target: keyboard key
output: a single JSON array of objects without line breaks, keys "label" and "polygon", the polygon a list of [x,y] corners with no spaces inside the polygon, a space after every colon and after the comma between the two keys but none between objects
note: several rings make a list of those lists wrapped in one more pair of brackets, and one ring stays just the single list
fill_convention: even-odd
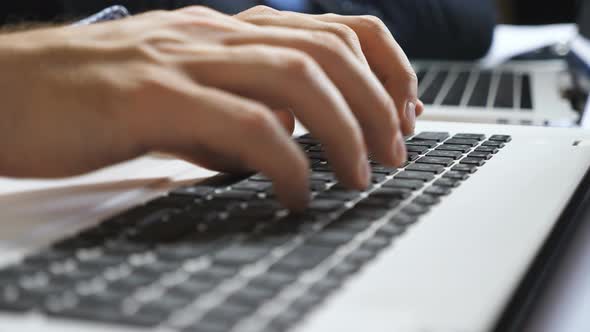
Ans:
[{"label": "keyboard key", "polygon": [[199,297],[209,292],[212,288],[216,286],[216,282],[206,282],[198,280],[190,279],[183,282],[173,286],[167,289],[165,296],[182,299],[188,303],[194,301]]},{"label": "keyboard key", "polygon": [[407,158],[408,162],[412,162],[420,158],[420,154],[411,152],[407,153]]},{"label": "keyboard key", "polygon": [[419,97],[421,101],[425,104],[433,104],[441,90],[443,85],[447,78],[449,74],[449,72],[445,70],[441,70],[435,74],[434,78]]},{"label": "keyboard key", "polygon": [[372,172],[376,174],[392,175],[392,174],[396,173],[398,169],[394,167],[383,166],[379,165],[372,165],[371,168]]},{"label": "keyboard key", "polygon": [[5,284],[7,285],[0,285],[0,310],[6,311],[17,312],[23,312],[31,310],[37,306],[39,299],[27,294],[20,289],[14,285]]},{"label": "keyboard key", "polygon": [[357,209],[353,209],[348,211],[341,216],[336,220],[327,226],[327,229],[336,229],[338,230],[343,229],[361,232],[371,226],[373,222],[374,218],[357,212]]},{"label": "keyboard key", "polygon": [[406,168],[407,172],[408,171],[427,172],[435,174],[439,174],[443,172],[445,170],[445,166],[434,164],[426,164],[416,163],[408,166]]},{"label": "keyboard key", "polygon": [[470,158],[474,158],[488,160],[493,156],[493,154],[488,152],[482,152],[474,151],[467,156]]},{"label": "keyboard key", "polygon": [[429,149],[436,147],[438,144],[438,142],[436,141],[425,140],[415,139],[411,139],[407,141],[406,142],[406,146],[412,146],[425,147]]},{"label": "keyboard key", "polygon": [[386,175],[377,173],[373,173],[371,177],[371,182],[375,184],[377,184],[382,182],[386,179]]},{"label": "keyboard key", "polygon": [[459,172],[463,172],[471,174],[476,172],[477,170],[477,166],[473,165],[464,164],[460,164],[451,168],[452,171]]},{"label": "keyboard key", "polygon": [[505,145],[506,144],[500,141],[491,141],[489,140],[482,143],[482,145],[486,147],[503,148]]},{"label": "keyboard key", "polygon": [[[357,211],[361,210],[364,211],[366,210],[371,211],[371,215],[377,218],[388,212],[388,210],[392,209],[398,206],[404,200],[400,197],[374,196],[370,196],[359,203],[355,207]],[[398,195],[400,196],[405,195],[405,193]]]},{"label": "keyboard key", "polygon": [[425,164],[429,164],[440,165],[446,167],[451,166],[454,162],[454,160],[450,158],[436,157],[422,157],[416,161],[416,163]]},{"label": "keyboard key", "polygon": [[130,292],[138,288],[147,286],[157,281],[160,276],[151,274],[152,275],[147,275],[139,273],[132,273],[123,278],[113,281],[108,284],[107,289],[108,289],[114,292],[125,293]]},{"label": "keyboard key", "polygon": [[336,230],[334,229],[330,230],[325,230],[317,233],[312,236],[305,241],[315,246],[328,247],[340,246],[345,244],[349,242],[356,237],[357,233],[353,231],[344,229],[345,230]]},{"label": "keyboard key", "polygon": [[406,147],[408,152],[412,152],[420,154],[424,154],[425,152],[429,150],[430,149],[426,146],[414,145],[407,145]]},{"label": "keyboard key", "polygon": [[232,185],[232,189],[243,191],[265,192],[272,188],[272,183],[268,182],[253,181],[249,180],[245,180],[235,185]]},{"label": "keyboard key", "polygon": [[404,213],[397,213],[397,214],[391,217],[390,220],[391,223],[402,226],[407,226],[413,224],[418,220],[417,216],[413,215],[409,215]]},{"label": "keyboard key", "polygon": [[436,180],[434,183],[434,185],[444,187],[456,188],[457,187],[460,185],[460,181],[447,178],[441,178],[443,179]]},{"label": "keyboard key", "polygon": [[391,237],[381,236],[378,234],[370,238],[362,245],[362,249],[365,249],[373,252],[376,253],[390,246],[392,242],[393,239]]},{"label": "keyboard key", "polygon": [[489,138],[490,141],[497,141],[506,143],[511,141],[512,140],[511,136],[507,135],[494,135]]},{"label": "keyboard key", "polygon": [[455,106],[459,106],[461,102],[464,92],[466,88],[469,76],[469,72],[459,72],[456,79],[445,97],[442,102],[443,105]]},{"label": "keyboard key", "polygon": [[411,194],[411,190],[404,188],[383,187],[376,190],[371,193],[368,199],[379,197],[390,199],[395,199],[402,200],[408,198]]},{"label": "keyboard key", "polygon": [[494,103],[494,107],[503,108],[514,108],[514,87],[515,75],[510,72],[502,72],[500,75],[495,98]]},{"label": "keyboard key", "polygon": [[237,274],[238,270],[233,267],[216,265],[212,265],[205,269],[195,273],[191,274],[191,279],[196,281],[203,282],[217,283],[224,279],[233,277]]},{"label": "keyboard key", "polygon": [[471,150],[472,147],[469,145],[458,145],[446,144],[442,144],[435,149],[435,151],[458,151],[462,153],[465,153]]},{"label": "keyboard key", "polygon": [[428,212],[429,211],[429,207],[425,205],[414,204],[410,204],[402,208],[401,212],[407,215],[414,216],[419,216],[424,214]]},{"label": "keyboard key", "polygon": [[153,327],[158,325],[166,319],[168,315],[165,313],[161,313],[158,315],[152,312],[147,314],[140,312],[133,314],[126,314],[117,306],[105,306],[98,308],[97,307],[91,308],[83,306],[75,306],[73,307],[53,311],[48,309],[47,313],[53,316],[97,321],[108,323],[113,323],[141,327]]},{"label": "keyboard key", "polygon": [[412,141],[428,141],[441,142],[445,140],[451,136],[448,132],[422,132],[412,138]]},{"label": "keyboard key", "polygon": [[[343,263],[351,266],[358,271],[377,256],[378,252],[370,248],[361,245],[358,249],[348,255]],[[324,294],[321,296],[325,297],[329,294]],[[350,269],[350,267],[347,268]]]},{"label": "keyboard key", "polygon": [[494,147],[486,146],[482,146],[478,147],[473,151],[477,152],[481,152],[495,154],[499,151],[499,149]]},{"label": "keyboard key", "polygon": [[314,192],[322,192],[328,189],[328,184],[324,181],[311,180],[309,184],[310,186],[310,190]]},{"label": "keyboard key", "polygon": [[360,197],[361,193],[360,191],[350,190],[328,190],[317,196],[318,199],[322,199],[337,200],[347,201],[354,200]]},{"label": "keyboard key", "polygon": [[214,199],[217,200],[222,200],[226,201],[228,200],[235,201],[246,201],[251,200],[257,197],[257,193],[249,190],[228,190],[216,194]]},{"label": "keyboard key", "polygon": [[340,200],[332,199],[315,199],[310,202],[308,209],[309,210],[321,212],[332,212],[336,211],[340,209],[344,206],[344,202]]},{"label": "keyboard key", "polygon": [[215,190],[215,188],[206,186],[189,186],[187,187],[182,187],[174,190],[170,192],[170,195],[187,196],[199,198],[204,198],[208,196],[213,194]]},{"label": "keyboard key", "polygon": [[424,193],[427,194],[435,196],[445,196],[451,193],[451,189],[447,187],[435,186],[433,185],[425,190]]},{"label": "keyboard key", "polygon": [[449,151],[439,150],[435,150],[426,154],[427,157],[436,157],[451,158],[455,160],[460,159],[458,158],[462,157],[463,153],[459,151]]},{"label": "keyboard key", "polygon": [[299,272],[313,268],[332,255],[335,249],[336,248],[326,248],[306,245],[296,249],[285,256],[272,267],[271,268],[272,270],[288,272]]},{"label": "keyboard key", "polygon": [[420,180],[426,182],[428,182],[435,178],[432,174],[425,172],[405,171],[400,173],[395,176],[396,179],[401,179]]},{"label": "keyboard key", "polygon": [[330,172],[321,172],[315,171],[311,173],[310,178],[313,181],[319,181],[332,182],[336,181],[336,177],[334,173]]},{"label": "keyboard key", "polygon": [[478,78],[471,95],[468,101],[468,106],[482,107],[486,107],[488,99],[489,91],[491,82],[492,74],[490,71],[481,71]]},{"label": "keyboard key", "polygon": [[[227,302],[234,304],[242,304],[247,306],[246,309],[253,309],[261,305],[265,302],[273,298],[276,294],[276,289],[268,287],[255,287],[251,285],[247,285],[228,297]],[[246,311],[242,313],[244,316],[250,313],[246,310],[243,311]],[[225,309],[225,305],[221,305],[220,309]],[[226,316],[227,318],[227,313],[224,313]],[[235,312],[234,315],[239,313]]]},{"label": "keyboard key", "polygon": [[445,145],[456,145],[473,147],[477,146],[479,143],[479,141],[478,140],[468,139],[461,139],[451,138],[451,139],[444,141]]},{"label": "keyboard key", "polygon": [[465,139],[482,141],[485,140],[486,136],[487,135],[481,134],[462,133],[461,133],[453,135],[453,138],[458,139]]},{"label": "keyboard key", "polygon": [[441,201],[439,197],[425,194],[423,194],[414,199],[413,203],[415,204],[429,206],[437,205]]},{"label": "keyboard key", "polygon": [[254,245],[247,245],[239,244],[221,250],[214,255],[213,260],[217,263],[221,265],[225,265],[232,266],[246,264],[251,263],[265,256],[269,253],[267,248],[262,247],[258,247]]},{"label": "keyboard key", "polygon": [[469,165],[482,166],[485,164],[485,160],[478,158],[466,157],[460,161],[460,164],[465,164]]},{"label": "keyboard key", "polygon": [[393,238],[398,236],[404,233],[406,229],[405,227],[397,225],[397,224],[388,223],[379,228],[377,232],[377,236],[379,236],[389,238]]},{"label": "keyboard key", "polygon": [[443,173],[443,178],[447,178],[457,180],[463,181],[468,179],[469,177],[469,176],[466,172],[460,171],[462,172],[452,171],[447,171],[444,175]]},{"label": "keyboard key", "polygon": [[528,74],[523,74],[522,76],[521,95],[521,101],[520,108],[523,110],[528,110],[528,111],[532,110],[533,106],[532,97],[532,92],[530,79],[530,75]]},{"label": "keyboard key", "polygon": [[175,212],[167,212],[163,211],[143,220],[138,226],[138,227],[128,232],[130,238],[137,241],[156,242],[165,242],[179,239],[192,231],[196,231],[198,223],[191,218],[180,216],[175,216],[170,213],[177,213]]},{"label": "keyboard key", "polygon": [[393,188],[404,188],[412,190],[416,190],[420,189],[424,186],[424,182],[419,180],[410,180],[396,179],[392,179],[383,184],[383,187],[388,188],[388,187]]}]

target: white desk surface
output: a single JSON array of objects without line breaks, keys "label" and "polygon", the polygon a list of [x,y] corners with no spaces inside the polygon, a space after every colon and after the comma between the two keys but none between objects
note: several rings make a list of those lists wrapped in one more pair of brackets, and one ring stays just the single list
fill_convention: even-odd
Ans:
[{"label": "white desk surface", "polygon": [[[573,332],[590,331],[590,259],[590,214],[577,233],[566,256],[555,269],[555,274],[549,286],[545,289],[541,298],[536,305],[531,319],[526,330],[532,332]],[[141,158],[128,164],[111,168],[78,178],[57,181],[15,180],[0,178],[0,207],[5,198],[29,192],[58,190],[72,186],[92,188],[92,185],[107,182],[116,184],[119,180],[128,184],[130,180],[136,180],[139,186],[145,180],[151,183],[158,180],[172,180],[168,177],[176,172],[187,169],[188,164],[180,161],[166,161],[147,158]],[[494,64],[520,52],[570,38],[575,32],[573,25],[558,25],[541,28],[518,28],[502,26],[497,28],[495,40],[489,55],[481,61],[485,63]],[[174,182],[207,176],[213,173],[188,166],[189,171],[179,178],[174,178]],[[137,174],[138,169],[146,170]],[[160,172],[165,168],[167,172]]]}]

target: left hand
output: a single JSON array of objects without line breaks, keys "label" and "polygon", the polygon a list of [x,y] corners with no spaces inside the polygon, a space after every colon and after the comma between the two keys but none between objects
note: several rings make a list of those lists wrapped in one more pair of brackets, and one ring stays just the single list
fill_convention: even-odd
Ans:
[{"label": "left hand", "polygon": [[416,118],[424,112],[424,106],[417,96],[417,77],[408,59],[386,26],[379,18],[372,16],[343,16],[334,14],[314,15],[280,11],[264,6],[257,6],[238,14],[235,17],[246,22],[260,26],[289,28],[330,33],[341,39],[345,42],[368,71],[372,71],[379,79],[394,101],[401,125],[402,132],[407,136],[414,132]]}]

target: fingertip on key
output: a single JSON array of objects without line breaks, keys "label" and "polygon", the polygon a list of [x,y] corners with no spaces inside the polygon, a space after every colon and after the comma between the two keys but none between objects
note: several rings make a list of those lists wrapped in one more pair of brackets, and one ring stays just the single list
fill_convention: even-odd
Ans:
[{"label": "fingertip on key", "polygon": [[395,166],[402,166],[407,160],[407,154],[404,137],[402,135],[399,131],[396,135],[394,145],[394,150]]}]

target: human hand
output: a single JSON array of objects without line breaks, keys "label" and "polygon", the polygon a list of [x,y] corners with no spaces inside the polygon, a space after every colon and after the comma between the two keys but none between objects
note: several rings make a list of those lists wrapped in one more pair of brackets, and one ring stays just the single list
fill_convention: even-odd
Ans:
[{"label": "human hand", "polygon": [[259,170],[274,180],[276,194],[287,207],[300,210],[308,200],[308,162],[285,128],[292,126],[290,117],[271,109],[291,109],[295,115],[324,145],[334,170],[345,185],[360,189],[368,184],[367,146],[377,161],[396,166],[405,160],[405,150],[392,97],[397,91],[394,86],[391,94],[342,39],[329,32],[306,29],[255,25],[202,7],[190,7],[172,12],[153,12],[118,21],[82,27],[66,27],[0,35],[0,86],[4,102],[0,127],[0,174],[21,177],[57,177],[75,175],[154,151],[171,153],[206,167],[229,170]]},{"label": "human hand", "polygon": [[[317,31],[331,34],[341,39],[351,50],[366,69],[374,72],[388,92],[395,103],[403,134],[410,135],[414,132],[416,118],[423,113],[424,106],[417,96],[417,80],[416,75],[408,59],[383,22],[375,16],[345,16],[333,14],[314,15],[276,10],[266,6],[256,6],[235,16],[242,20],[259,26],[274,27],[284,27],[309,31]],[[342,82],[350,85],[349,89],[355,89],[355,82]],[[357,107],[366,107],[364,104]]]}]

